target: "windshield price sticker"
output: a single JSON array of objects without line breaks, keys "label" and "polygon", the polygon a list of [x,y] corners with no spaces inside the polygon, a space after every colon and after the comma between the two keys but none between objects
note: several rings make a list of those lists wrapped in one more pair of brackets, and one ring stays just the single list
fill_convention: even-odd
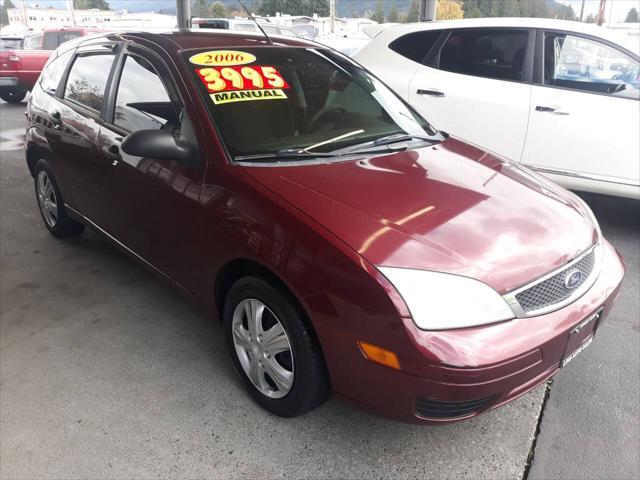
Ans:
[{"label": "windshield price sticker", "polygon": [[211,67],[196,69],[197,73],[207,88],[214,104],[219,104],[245,101],[286,99],[287,97],[283,90],[291,88],[274,66],[226,66],[224,67]]},{"label": "windshield price sticker", "polygon": [[231,67],[214,67],[197,69],[197,73],[205,84],[209,92],[215,92],[236,90],[240,91],[245,90],[254,90],[275,88],[278,89],[288,89],[289,85],[285,81],[275,67],[269,66],[261,66],[251,67],[247,66],[239,67]]},{"label": "windshield price sticker", "polygon": [[226,66],[243,65],[255,62],[257,57],[247,52],[228,50],[217,50],[215,51],[209,51],[196,54],[189,58],[190,63],[203,66]]}]

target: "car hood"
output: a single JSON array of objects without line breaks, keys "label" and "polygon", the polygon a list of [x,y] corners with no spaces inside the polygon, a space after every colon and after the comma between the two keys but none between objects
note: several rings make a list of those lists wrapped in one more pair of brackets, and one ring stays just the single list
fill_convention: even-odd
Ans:
[{"label": "car hood", "polygon": [[562,265],[587,249],[597,241],[598,231],[584,205],[572,194],[529,171],[453,138],[440,144],[415,150],[345,161],[299,164],[245,166],[246,171],[255,179],[320,224],[374,265],[430,270],[467,276],[485,282],[502,294],[525,284]]}]

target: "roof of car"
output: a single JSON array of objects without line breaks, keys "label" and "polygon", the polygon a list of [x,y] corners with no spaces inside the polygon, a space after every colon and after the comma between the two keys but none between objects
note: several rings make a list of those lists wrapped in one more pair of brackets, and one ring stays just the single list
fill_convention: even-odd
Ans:
[{"label": "roof of car", "polygon": [[379,35],[383,37],[394,38],[402,34],[416,31],[438,29],[461,28],[496,27],[537,28],[560,30],[584,34],[602,38],[624,46],[630,48],[629,44],[625,40],[623,31],[608,28],[576,21],[540,18],[520,17],[494,17],[490,18],[477,18],[415,23],[391,26],[380,31]]},{"label": "roof of car", "polygon": [[319,47],[317,43],[302,39],[276,35],[268,35],[273,43],[269,44],[261,33],[235,31],[229,30],[191,29],[180,29],[160,33],[140,32],[135,31],[111,33],[125,40],[134,41],[138,38],[155,43],[167,49],[180,49],[203,48],[219,48],[240,47],[271,46],[314,47]]},{"label": "roof of car", "polygon": [[60,28],[56,28],[44,29],[43,31],[44,33],[53,32],[77,32],[94,31],[97,33],[104,32],[105,30],[98,29],[87,27],[58,27]]}]

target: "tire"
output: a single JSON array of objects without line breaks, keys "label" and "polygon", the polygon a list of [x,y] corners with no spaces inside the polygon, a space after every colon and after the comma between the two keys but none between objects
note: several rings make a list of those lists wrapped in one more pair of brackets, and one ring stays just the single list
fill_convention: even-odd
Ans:
[{"label": "tire", "polygon": [[42,219],[46,227],[52,235],[58,238],[64,238],[76,236],[82,233],[85,227],[68,216],[64,206],[64,202],[56,181],[48,165],[44,159],[39,159],[34,168],[34,183],[36,198]]},{"label": "tire", "polygon": [[[224,302],[223,325],[228,348],[235,368],[250,396],[267,411],[280,417],[293,417],[309,412],[327,400],[330,395],[330,385],[322,353],[314,333],[305,321],[304,314],[286,294],[268,282],[258,277],[244,277],[233,284]],[[255,319],[262,310],[262,316],[258,323],[259,327],[249,328],[249,310]],[[252,371],[254,381],[249,377]],[[277,324],[281,325],[282,334]]]},{"label": "tire", "polygon": [[0,98],[5,101],[9,103],[16,104],[21,102],[25,97],[28,91],[12,90],[5,90],[0,93]]}]

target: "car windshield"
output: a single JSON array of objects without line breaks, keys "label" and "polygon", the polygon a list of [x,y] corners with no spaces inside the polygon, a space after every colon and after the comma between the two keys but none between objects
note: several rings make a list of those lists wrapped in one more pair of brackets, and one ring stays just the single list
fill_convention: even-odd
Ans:
[{"label": "car windshield", "polygon": [[234,158],[250,156],[270,156],[283,151],[327,155],[327,153],[394,135],[402,135],[404,142],[436,135],[435,130],[400,98],[377,79],[342,55],[326,49],[282,47],[251,48],[205,51],[187,51],[184,55],[193,73],[193,79],[204,96],[205,102],[229,151]]}]

